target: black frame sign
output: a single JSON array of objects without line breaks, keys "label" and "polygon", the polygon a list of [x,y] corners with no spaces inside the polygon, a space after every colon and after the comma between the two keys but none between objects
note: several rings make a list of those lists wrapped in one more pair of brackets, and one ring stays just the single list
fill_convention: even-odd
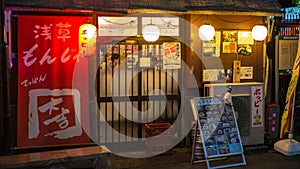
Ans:
[{"label": "black frame sign", "polygon": [[202,142],[206,159],[225,156],[230,156],[234,155],[243,154],[243,150],[242,143],[233,107],[230,105],[226,105],[221,98],[217,97],[196,97],[191,100],[194,113],[197,118],[198,125],[200,129],[201,137]]}]

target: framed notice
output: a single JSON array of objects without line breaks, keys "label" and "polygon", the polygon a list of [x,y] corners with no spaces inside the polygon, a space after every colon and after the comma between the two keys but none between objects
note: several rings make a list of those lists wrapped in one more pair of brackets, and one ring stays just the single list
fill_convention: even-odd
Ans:
[{"label": "framed notice", "polygon": [[298,43],[298,39],[288,39],[284,40],[279,40],[279,70],[285,70],[292,69],[293,67],[294,61],[297,53]]},{"label": "framed notice", "polygon": [[199,127],[204,150],[206,158],[211,158],[241,154],[243,154],[243,149],[241,140],[235,115],[233,107],[229,105],[224,104],[223,100],[218,97],[196,97],[191,100],[193,111],[196,117]]}]

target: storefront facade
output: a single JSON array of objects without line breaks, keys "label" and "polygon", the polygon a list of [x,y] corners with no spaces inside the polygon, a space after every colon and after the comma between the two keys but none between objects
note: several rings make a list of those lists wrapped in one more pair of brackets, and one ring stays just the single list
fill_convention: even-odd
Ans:
[{"label": "storefront facade", "polygon": [[[233,82],[233,61],[238,60],[244,70],[237,82],[264,82],[265,41],[256,41],[251,38],[251,28],[261,21],[266,23],[270,21],[270,16],[281,16],[278,3],[268,0],[270,7],[267,11],[258,7],[250,10],[248,5],[236,4],[236,10],[230,10],[229,4],[217,4],[213,7],[207,7],[200,3],[182,1],[144,3],[136,1],[125,2],[115,1],[107,3],[102,1],[99,6],[90,2],[82,3],[71,1],[47,3],[27,4],[17,1],[4,2],[5,22],[5,35],[4,40],[7,44],[5,63],[6,73],[2,80],[7,86],[2,90],[1,141],[4,153],[45,148],[55,148],[63,146],[78,146],[96,144],[110,145],[114,147],[126,145],[130,148],[142,146],[145,135],[145,123],[171,123],[175,129],[177,137],[172,145],[189,144],[189,133],[193,119],[189,102],[192,97],[204,96],[204,84]],[[214,39],[208,42],[200,40],[198,33],[198,29],[207,20],[216,30]],[[143,27],[153,24],[160,28],[160,38],[153,42],[146,41],[142,36]],[[97,31],[92,35],[93,40],[91,46],[87,47],[84,41],[88,37],[81,37],[85,32],[80,31],[82,25],[88,20],[96,25]]]}]

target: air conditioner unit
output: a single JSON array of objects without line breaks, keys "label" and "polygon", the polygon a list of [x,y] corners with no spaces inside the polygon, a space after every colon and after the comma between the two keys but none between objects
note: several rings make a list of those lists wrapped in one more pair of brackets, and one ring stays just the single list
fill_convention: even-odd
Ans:
[{"label": "air conditioner unit", "polygon": [[[253,112],[255,112],[252,105],[253,103],[254,96],[251,94],[252,86],[258,86],[263,87],[263,83],[255,82],[249,83],[227,83],[205,84],[204,87],[204,92],[206,96],[222,96],[226,91],[226,87],[230,86],[232,90],[232,100],[235,112],[237,113],[237,121],[242,141],[244,146],[264,144],[264,100],[262,96],[261,100],[262,102],[261,105],[263,106],[262,111],[262,119],[261,121],[263,124],[259,126],[257,125],[253,125]],[[260,94],[263,96],[263,93]]]}]

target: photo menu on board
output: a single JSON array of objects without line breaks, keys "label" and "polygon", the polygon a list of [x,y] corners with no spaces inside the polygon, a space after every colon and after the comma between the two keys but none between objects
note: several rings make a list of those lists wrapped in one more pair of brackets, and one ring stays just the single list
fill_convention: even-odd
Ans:
[{"label": "photo menu on board", "polygon": [[198,97],[192,99],[191,102],[193,109],[194,115],[197,119],[199,126],[201,135],[201,139],[203,144],[205,154],[207,158],[211,158],[223,156],[227,156],[239,154],[243,153],[243,151],[240,134],[239,133],[236,119],[232,105],[226,105],[221,98],[217,97]]}]

